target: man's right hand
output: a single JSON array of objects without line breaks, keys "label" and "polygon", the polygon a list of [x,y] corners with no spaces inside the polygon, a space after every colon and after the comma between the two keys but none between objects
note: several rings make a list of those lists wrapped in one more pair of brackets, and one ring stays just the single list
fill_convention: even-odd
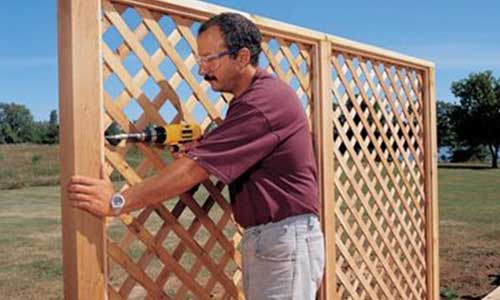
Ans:
[{"label": "man's right hand", "polygon": [[197,141],[192,142],[183,144],[180,145],[177,150],[173,147],[169,147],[169,149],[171,153],[173,158],[176,160],[180,158],[185,156],[188,151],[195,147],[199,142]]}]

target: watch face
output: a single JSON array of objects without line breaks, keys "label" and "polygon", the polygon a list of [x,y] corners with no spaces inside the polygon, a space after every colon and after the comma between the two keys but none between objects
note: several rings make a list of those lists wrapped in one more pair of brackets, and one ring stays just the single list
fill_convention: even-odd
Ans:
[{"label": "watch face", "polygon": [[115,195],[114,197],[113,195],[111,202],[111,206],[114,208],[119,208],[123,207],[125,201],[123,197],[124,196],[119,195]]}]

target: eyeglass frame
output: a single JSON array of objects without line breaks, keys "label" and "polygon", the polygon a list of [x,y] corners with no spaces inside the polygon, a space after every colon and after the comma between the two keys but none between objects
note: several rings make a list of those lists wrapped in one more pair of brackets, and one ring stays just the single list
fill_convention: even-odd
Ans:
[{"label": "eyeglass frame", "polygon": [[[204,64],[206,65],[206,64],[223,57],[227,55],[231,55],[237,53],[241,48],[237,49],[234,49],[226,50],[216,53],[204,56],[196,56],[195,59],[199,67],[201,67],[203,63]],[[219,68],[220,66],[220,64],[213,68],[210,68],[211,72]]]}]

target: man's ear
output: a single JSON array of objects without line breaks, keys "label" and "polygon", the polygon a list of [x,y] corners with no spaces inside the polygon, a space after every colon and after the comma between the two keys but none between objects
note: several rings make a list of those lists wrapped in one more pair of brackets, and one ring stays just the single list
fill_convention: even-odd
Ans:
[{"label": "man's ear", "polygon": [[241,66],[245,66],[249,64],[251,60],[251,53],[249,49],[245,47],[243,48],[242,48],[238,51],[238,55],[237,59]]}]

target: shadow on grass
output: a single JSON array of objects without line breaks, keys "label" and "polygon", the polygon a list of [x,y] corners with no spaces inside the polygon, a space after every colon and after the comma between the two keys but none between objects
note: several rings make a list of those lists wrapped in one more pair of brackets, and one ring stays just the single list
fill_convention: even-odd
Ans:
[{"label": "shadow on grass", "polygon": [[492,274],[488,275],[492,280],[491,285],[495,286],[496,287],[500,286],[500,273],[496,274]]},{"label": "shadow on grass", "polygon": [[465,295],[461,297],[461,299],[470,300],[480,300],[487,296],[487,294],[483,294],[485,295],[475,296]]},{"label": "shadow on grass", "polygon": [[466,295],[462,296],[461,300],[462,299],[471,300],[480,300],[484,298],[490,294],[494,290],[500,286],[500,273],[496,274],[489,274],[488,277],[492,280],[490,284],[491,284],[492,288],[491,291],[488,292],[482,295],[476,296]]},{"label": "shadow on grass", "polygon": [[492,169],[491,165],[485,164],[481,164],[453,163],[443,163],[438,165],[439,170],[440,169],[462,169],[479,170]]}]

